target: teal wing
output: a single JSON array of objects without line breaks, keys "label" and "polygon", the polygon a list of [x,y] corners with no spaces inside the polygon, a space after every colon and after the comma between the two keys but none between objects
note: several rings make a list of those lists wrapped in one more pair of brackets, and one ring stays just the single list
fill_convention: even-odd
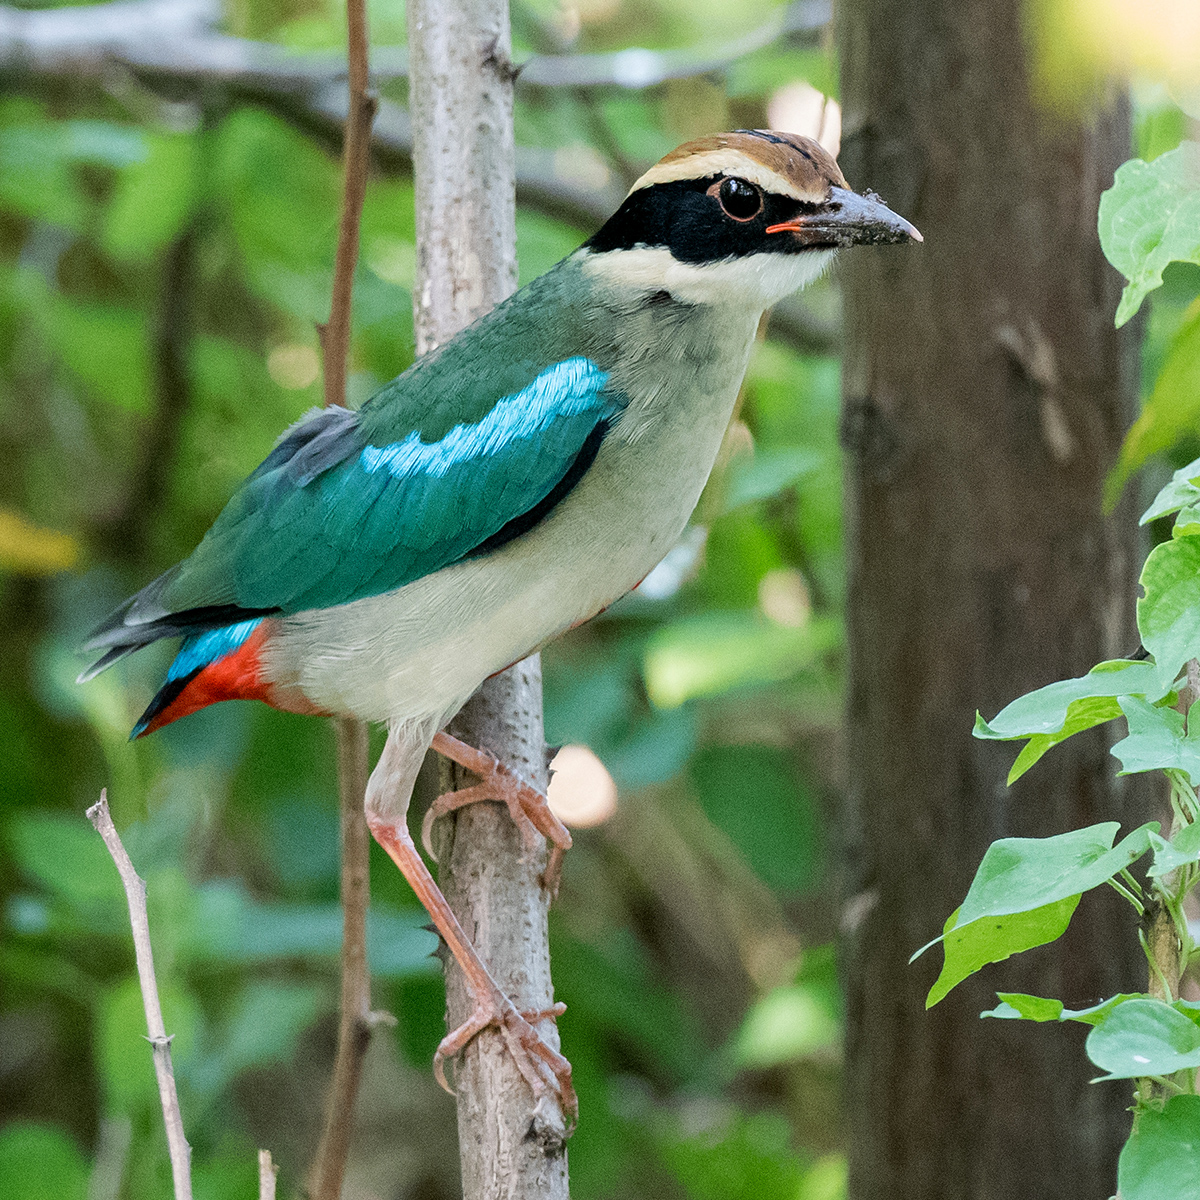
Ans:
[{"label": "teal wing", "polygon": [[432,436],[405,415],[406,404],[394,385],[358,412],[341,409],[316,410],[294,426],[237,492],[191,556],[125,603],[94,633],[87,646],[107,652],[85,678],[157,637],[189,635],[256,616],[333,606],[391,590],[471,556],[488,553],[532,528],[571,490],[592,463],[604,437],[623,407],[623,398],[607,390],[607,373],[587,357],[579,355],[524,372],[528,382],[460,421]]},{"label": "teal wing", "polygon": [[620,406],[606,390],[607,374],[588,359],[578,355],[545,368],[520,390],[497,400],[476,422],[454,424],[438,440],[426,441],[420,429],[375,438],[356,415],[317,413],[293,432],[237,493],[175,580],[166,596],[172,607],[231,602],[240,608],[289,612],[332,606],[393,589],[471,555],[488,552],[530,528],[565,495],[590,464]]}]

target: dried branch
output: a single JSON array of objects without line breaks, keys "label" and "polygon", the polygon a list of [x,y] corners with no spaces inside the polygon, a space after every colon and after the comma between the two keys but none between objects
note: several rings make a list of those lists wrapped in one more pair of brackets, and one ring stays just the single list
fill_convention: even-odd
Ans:
[{"label": "dried branch", "polygon": [[270,1151],[266,1149],[259,1149],[258,1154],[259,1176],[259,1200],[275,1200],[278,1169],[273,1162]]},{"label": "dried branch", "polygon": [[337,719],[339,793],[340,797],[342,857],[341,893],[343,921],[341,1004],[336,1056],[320,1144],[310,1175],[309,1194],[316,1200],[338,1200],[349,1150],[354,1106],[371,1033],[379,1018],[370,1011],[369,973],[366,952],[366,917],[369,901],[369,840],[363,805],[367,782],[368,748],[367,725],[350,718]]},{"label": "dried branch", "polygon": [[[26,9],[0,6],[0,71],[99,77],[113,64],[122,64],[145,76],[182,89],[221,87],[301,96],[333,83],[343,85],[348,73],[345,59],[339,52],[297,52],[278,45],[234,37],[217,31],[222,15],[219,0],[114,0],[106,4],[70,9]],[[757,29],[719,50],[706,46],[660,52],[637,47],[600,54],[538,55],[520,66],[520,85],[546,88],[610,86],[637,90],[673,79],[723,72],[739,59],[784,38],[794,42],[813,42],[831,21],[831,0],[797,0]],[[376,86],[408,77],[407,48],[384,46],[372,48],[372,80]]]},{"label": "dried branch", "polygon": [[[351,1137],[354,1107],[372,1027],[366,947],[366,919],[369,900],[369,856],[368,833],[363,807],[367,781],[368,741],[366,725],[350,717],[337,720],[338,767],[342,852],[341,885],[343,911],[342,980],[338,1042],[323,1131],[312,1170],[310,1191],[315,1200],[339,1200]],[[347,364],[350,346],[353,279],[358,258],[361,213],[369,167],[371,127],[377,105],[369,90],[369,66],[365,0],[347,0],[349,43],[348,113],[345,136],[343,193],[329,322],[318,327],[323,353],[324,404],[344,406]]]},{"label": "dried branch", "polygon": [[87,816],[103,839],[118,870],[127,896],[140,986],[162,1108],[172,1169],[175,1200],[191,1200],[190,1147],[186,1140],[171,1061],[170,1037],[166,1034],[155,977],[147,914],[145,882],[137,875],[112,821],[107,802],[106,791],[102,791],[100,800],[87,811]]},{"label": "dried branch", "polygon": [[346,374],[350,340],[351,301],[354,273],[358,258],[360,221],[370,158],[370,132],[376,109],[376,100],[368,91],[368,48],[365,9],[365,0],[347,0],[349,39],[349,87],[344,156],[344,180],[342,205],[336,254],[330,320],[319,329],[324,357],[324,404],[344,406]]}]

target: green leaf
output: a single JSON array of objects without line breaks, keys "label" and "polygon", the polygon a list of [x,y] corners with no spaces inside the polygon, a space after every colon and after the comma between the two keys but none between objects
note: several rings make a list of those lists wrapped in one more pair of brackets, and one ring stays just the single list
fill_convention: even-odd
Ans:
[{"label": "green leaf", "polygon": [[103,914],[106,925],[118,930],[129,921],[119,875],[102,840],[82,815],[72,818],[55,813],[18,813],[9,824],[9,837],[15,858],[22,871],[62,898],[76,912],[96,916]]},{"label": "green leaf", "polygon": [[[198,889],[198,914],[186,949],[193,960],[201,962],[243,963],[285,958],[322,958],[335,956],[341,951],[342,915],[339,905],[262,904],[251,899],[238,884],[209,883]],[[418,912],[391,912],[372,907],[367,914],[368,957],[373,975],[394,978],[431,971],[435,965],[430,956],[436,947],[436,937],[421,927],[425,918]]]},{"label": "green leaf", "polygon": [[1179,1095],[1171,1098],[1160,1113],[1148,1108],[1137,1115],[1133,1131],[1119,1157],[1118,1190],[1123,1200],[1200,1200],[1200,1095]]},{"label": "green leaf", "polygon": [[1116,326],[1124,325],[1138,310],[1146,294],[1161,285],[1163,269],[1172,261],[1200,262],[1200,145],[1188,142],[1148,163],[1136,158],[1124,164],[1116,172],[1113,186],[1102,195],[1099,208],[1099,230],[1102,247],[1110,262],[1123,273],[1128,281],[1116,314]]},{"label": "green leaf", "polygon": [[321,1008],[321,989],[315,985],[265,982],[247,983],[231,1006],[220,1037],[218,1053],[199,1063],[193,1082],[206,1092],[214,1092],[233,1080],[236,1075],[249,1068],[289,1059],[300,1035],[319,1015]]},{"label": "green leaf", "polygon": [[980,1017],[994,1017],[1004,1019],[1024,1019],[1038,1022],[1061,1021],[1065,1005],[1059,1000],[1018,993],[996,993],[1001,1002],[996,1009],[985,1011]]},{"label": "green leaf", "polygon": [[[1120,705],[1113,697],[1093,697],[1074,701],[1068,706],[1064,723],[1061,729],[1051,734],[1039,734],[1031,737],[1021,750],[1009,771],[1006,782],[1011,785],[1033,766],[1053,747],[1077,733],[1113,719],[1120,715]],[[976,736],[982,736],[978,733],[980,722],[977,714]]]},{"label": "green leaf", "polygon": [[76,303],[61,299],[54,305],[55,317],[51,330],[60,357],[98,399],[135,412],[147,412],[150,398],[150,361],[149,338],[145,314],[134,309],[111,305]]},{"label": "green leaf", "polygon": [[976,920],[964,927],[953,924],[960,913],[951,914],[942,936],[944,944],[944,966],[926,998],[926,1009],[931,1008],[947,995],[954,986],[989,963],[1001,961],[1016,953],[1053,941],[1065,931],[1080,898],[1074,895],[1035,909]]},{"label": "green leaf", "polygon": [[1180,867],[1197,861],[1200,857],[1200,822],[1194,822],[1183,827],[1170,842],[1155,833],[1150,833],[1150,843],[1154,856],[1153,863],[1148,872],[1149,877],[1155,878],[1166,874]]},{"label": "green leaf", "polygon": [[674,1192],[691,1200],[760,1200],[764,1197],[800,1197],[804,1179],[804,1161],[792,1146],[791,1132],[785,1117],[777,1112],[742,1113],[719,1103],[711,1106],[709,1118],[701,1123],[676,1117],[659,1123],[651,1122],[657,1150],[663,1164],[679,1183]]},{"label": "green leaf", "polygon": [[1194,537],[1200,535],[1200,505],[1190,504],[1184,508],[1180,510],[1172,529],[1172,536],[1176,538],[1181,537]]},{"label": "green leaf", "polygon": [[1113,848],[1112,844],[1119,827],[1118,822],[1107,822],[1044,839],[1008,838],[993,842],[985,854],[958,915],[957,929],[983,918],[1028,911],[1074,896],[1096,887],[1141,857],[1149,847],[1148,832],[1159,829],[1157,823],[1147,823],[1132,832]]},{"label": "green leaf", "polygon": [[936,942],[945,940],[945,966],[927,999],[927,1008],[938,1002],[952,987],[982,966],[1055,939],[1064,931],[1082,893],[1099,885],[1146,853],[1149,832],[1158,828],[1157,822],[1143,825],[1112,847],[1119,823],[1108,822],[1044,839],[1009,838],[993,842],[984,856],[962,906],[948,920],[942,934],[913,954],[911,962]]},{"label": "green leaf", "polygon": [[74,1141],[61,1129],[48,1125],[20,1122],[9,1124],[0,1134],[0,1195],[7,1200],[84,1200],[88,1187],[89,1169]]},{"label": "green leaf", "polygon": [[1088,1034],[1085,1051],[1095,1065],[1109,1073],[1101,1078],[1106,1080],[1168,1075],[1185,1068],[1200,1066],[1200,1028],[1186,1016],[1162,1001],[1146,997],[1130,1000],[1117,1006]]},{"label": "green leaf", "polygon": [[740,1065],[760,1069],[798,1060],[818,1052],[834,1050],[840,1041],[840,1026],[836,1015],[818,990],[802,984],[775,988],[755,1003],[748,1013],[734,1043],[735,1058]]},{"label": "green leaf", "polygon": [[1074,734],[1120,716],[1121,710],[1116,698],[1123,695],[1147,695],[1154,700],[1162,697],[1169,688],[1160,685],[1155,664],[1143,661],[1113,660],[1099,664],[1083,677],[1055,682],[1018,698],[1009,704],[990,723],[977,715],[974,734],[978,738],[999,740],[1030,739],[1013,765],[1008,778],[1010,784],[1036,763],[1050,748]]},{"label": "green leaf", "polygon": [[709,745],[694,753],[688,765],[688,774],[695,793],[708,818],[731,838],[757,876],[774,889],[795,892],[819,883],[822,863],[817,800],[791,756],[778,747],[746,745]]},{"label": "green leaf", "polygon": [[[1173,472],[1172,480],[1160,490],[1151,505],[1141,517],[1140,524],[1144,525],[1187,506],[1200,502],[1200,458]],[[1200,312],[1196,318],[1200,322]]]},{"label": "green leaf", "polygon": [[1117,1005],[1141,996],[1141,993],[1122,993],[1100,1003],[1081,1010],[1066,1009],[1061,1001],[1017,993],[997,993],[1000,1003],[995,1009],[986,1011],[980,1016],[1004,1019],[1024,1019],[1038,1022],[1055,1021],[1074,1021],[1095,1026]]},{"label": "green leaf", "polygon": [[[1153,389],[1144,401],[1142,410],[1124,439],[1118,461],[1105,483],[1105,504],[1109,509],[1116,503],[1126,480],[1154,454],[1169,450],[1186,438],[1194,437],[1200,426],[1200,305],[1193,305],[1173,338]],[[1185,488],[1175,488],[1181,473],[1186,480],[1200,473],[1197,464],[1192,464],[1178,472],[1143,520],[1150,520],[1181,505],[1174,503],[1176,494],[1182,493],[1186,504],[1193,498]],[[1166,507],[1159,513],[1160,500]]]},{"label": "green leaf", "polygon": [[137,129],[94,120],[52,121],[36,118],[36,112],[29,113],[36,119],[0,127],[0,201],[23,215],[75,230],[82,229],[90,203],[79,183],[74,165],[81,163],[120,168],[145,156],[143,134]]},{"label": "green leaf", "polygon": [[1189,659],[1200,652],[1200,541],[1192,538],[1181,538],[1157,545],[1146,560],[1139,581],[1145,594],[1137,603],[1137,621],[1143,644],[1156,661],[1158,696],[1146,693],[1147,700],[1161,698]]},{"label": "green leaf", "polygon": [[812,448],[797,446],[779,446],[767,448],[756,448],[753,457],[737,459],[730,466],[724,497],[724,511],[728,512],[745,504],[774,496],[823,464],[824,456]]},{"label": "green leaf", "polygon": [[[1176,769],[1187,773],[1194,784],[1200,781],[1200,709],[1193,704],[1185,734],[1185,717],[1170,706],[1156,707],[1133,695],[1120,698],[1119,703],[1128,723],[1129,735],[1112,746],[1111,753],[1122,762],[1121,775],[1156,770]],[[1193,712],[1196,720],[1190,721]]]},{"label": "green leaf", "polygon": [[841,623],[829,618],[816,618],[797,628],[772,623],[754,611],[744,612],[715,612],[667,625],[655,633],[646,646],[643,669],[648,693],[655,706],[671,709],[694,697],[719,694],[737,687],[783,680],[812,664],[842,641]]},{"label": "green leaf", "polygon": [[121,172],[115,193],[106,211],[104,246],[114,257],[141,262],[147,261],[159,250],[178,237],[190,217],[199,194],[198,180],[199,160],[198,139],[185,135],[149,137],[147,155]]}]

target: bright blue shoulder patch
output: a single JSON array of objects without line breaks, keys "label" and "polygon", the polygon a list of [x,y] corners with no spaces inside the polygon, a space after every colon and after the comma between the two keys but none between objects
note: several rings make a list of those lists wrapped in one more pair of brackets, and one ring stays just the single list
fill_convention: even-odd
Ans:
[{"label": "bright blue shoulder patch", "polygon": [[[338,414],[309,418],[280,443],[272,459],[236,495],[183,569],[188,605],[198,605],[212,588],[232,586],[232,600],[243,609],[292,613],[335,606],[397,588],[475,554],[491,552],[538,525],[585,476],[627,400],[608,386],[609,373],[578,353],[525,378],[529,382],[482,408],[473,396],[464,397],[463,413],[487,415],[460,421],[434,442],[423,441],[404,404],[396,403],[390,426],[374,412],[375,445],[367,444],[360,420]],[[251,621],[187,639],[171,669],[172,681],[237,649],[254,628]]]},{"label": "bright blue shoulder patch", "polygon": [[193,635],[185,639],[168,670],[166,678],[167,683],[183,678],[233,652],[240,648],[264,619],[260,617],[254,619]]},{"label": "bright blue shoulder patch", "polygon": [[501,398],[479,423],[455,425],[440,441],[425,444],[415,430],[402,441],[380,448],[366,445],[359,458],[365,471],[372,474],[384,469],[396,480],[422,475],[440,479],[456,464],[493,457],[515,441],[529,439],[545,432],[555,421],[600,409],[604,403],[601,396],[609,375],[584,356],[576,356],[547,368],[518,393]]}]

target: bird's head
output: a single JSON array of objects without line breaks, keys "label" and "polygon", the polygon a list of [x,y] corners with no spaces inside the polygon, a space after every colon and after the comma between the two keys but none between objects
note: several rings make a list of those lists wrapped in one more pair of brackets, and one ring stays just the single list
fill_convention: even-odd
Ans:
[{"label": "bird's head", "polygon": [[591,270],[614,281],[665,289],[685,303],[746,303],[763,308],[814,279],[828,266],[836,249],[852,245],[922,241],[919,231],[870,193],[861,196],[850,189],[834,158],[814,140],[796,134],[742,130],[695,139],[675,149],[638,179],[615,215],[585,244]]}]

